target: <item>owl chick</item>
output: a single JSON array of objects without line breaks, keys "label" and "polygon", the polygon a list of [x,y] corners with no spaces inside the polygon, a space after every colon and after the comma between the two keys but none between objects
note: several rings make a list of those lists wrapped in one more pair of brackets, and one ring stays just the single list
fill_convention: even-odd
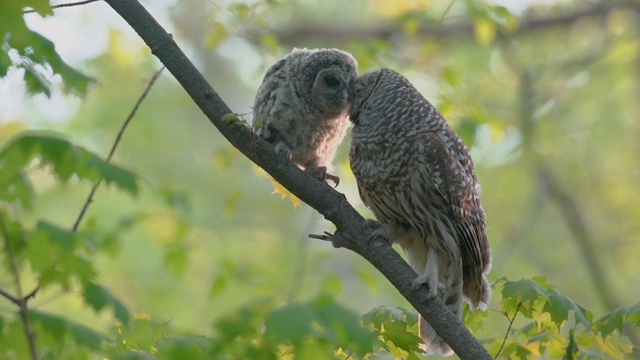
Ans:
[{"label": "owl chick", "polygon": [[340,179],[326,172],[332,170],[332,161],[348,127],[348,92],[357,75],[357,62],[350,54],[336,49],[296,49],[271,66],[267,71],[254,101],[253,129],[261,137],[275,145],[275,151],[285,156],[301,168],[310,170],[326,179],[330,179],[337,184]]},{"label": "owl chick", "polygon": [[[350,118],[353,123],[349,156],[351,168],[356,178],[361,199],[372,211],[383,227],[376,230],[373,236],[382,236],[392,243],[397,241],[404,250],[410,265],[418,274],[413,286],[427,284],[429,297],[439,297],[455,315],[461,318],[463,297],[473,308],[486,309],[491,293],[490,287],[485,275],[491,269],[491,253],[485,232],[486,222],[485,214],[479,200],[480,187],[471,158],[465,145],[449,126],[443,117],[414,87],[404,76],[390,69],[382,69],[361,75],[354,83],[353,97]],[[447,356],[452,354],[451,348],[441,339],[424,319],[419,317],[419,331],[426,351]]]}]

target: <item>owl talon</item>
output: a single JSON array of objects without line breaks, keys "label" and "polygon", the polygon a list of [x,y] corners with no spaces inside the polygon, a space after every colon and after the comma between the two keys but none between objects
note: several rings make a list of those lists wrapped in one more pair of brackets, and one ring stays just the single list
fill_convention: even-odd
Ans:
[{"label": "owl talon", "polygon": [[315,167],[310,167],[305,170],[310,173],[319,180],[322,181],[330,180],[334,182],[335,184],[334,188],[338,186],[340,178],[336,176],[328,173],[327,172],[327,167],[325,166],[319,166]]},{"label": "owl talon", "polygon": [[283,142],[278,142],[276,145],[274,151],[275,149],[276,154],[280,156],[285,158],[287,161],[291,161],[293,155],[291,149]]},{"label": "owl talon", "polygon": [[340,231],[341,230],[335,230],[337,231],[333,234],[325,231],[323,235],[313,234],[309,234],[307,237],[326,241],[330,241],[335,248],[348,247],[349,244],[354,242],[353,238],[347,234]]},{"label": "owl talon", "polygon": [[446,286],[438,281],[437,277],[430,276],[429,274],[422,274],[415,278],[412,284],[413,288],[415,289],[419,287],[424,284],[428,286],[428,298],[436,297],[443,294],[446,289]]},{"label": "owl talon", "polygon": [[373,231],[369,237],[369,241],[373,241],[377,239],[382,239],[390,245],[392,245],[394,237],[392,231],[389,227],[379,222],[372,219],[366,219],[364,224],[365,229],[372,229]]},{"label": "owl talon", "polygon": [[308,237],[310,238],[333,242],[334,236],[330,232],[324,231],[322,235],[316,234],[309,234]]},{"label": "owl talon", "polygon": [[339,185],[340,179],[340,178],[336,176],[325,172],[324,176],[324,180],[330,180],[335,183],[334,188],[335,188]]}]

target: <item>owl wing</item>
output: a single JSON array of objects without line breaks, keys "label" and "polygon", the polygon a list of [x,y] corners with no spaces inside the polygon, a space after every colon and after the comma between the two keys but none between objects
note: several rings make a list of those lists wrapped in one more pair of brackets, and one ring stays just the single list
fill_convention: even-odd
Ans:
[{"label": "owl wing", "polygon": [[272,119],[277,118],[277,114],[272,113],[277,109],[276,102],[281,100],[279,98],[280,93],[279,88],[286,86],[286,71],[285,73],[286,58],[280,60],[275,63],[268,69],[258,90],[254,101],[253,112],[253,131],[268,141],[275,137],[276,135],[272,125]]},{"label": "owl wing", "polygon": [[[452,221],[456,228],[458,235],[460,250],[466,273],[470,271],[474,272],[472,278],[477,278],[487,271],[491,261],[489,245],[484,231],[485,225],[485,216],[477,192],[477,182],[469,155],[461,140],[456,135],[443,138],[435,132],[421,133],[415,141],[418,147],[416,155],[417,161],[417,171],[412,173],[420,179],[412,179],[412,184],[421,181],[425,184],[432,183],[436,191],[444,201],[441,205],[448,207],[445,211],[453,216]],[[434,201],[423,197],[423,201]],[[425,178],[431,181],[424,182]],[[429,192],[433,195],[433,191]]]}]

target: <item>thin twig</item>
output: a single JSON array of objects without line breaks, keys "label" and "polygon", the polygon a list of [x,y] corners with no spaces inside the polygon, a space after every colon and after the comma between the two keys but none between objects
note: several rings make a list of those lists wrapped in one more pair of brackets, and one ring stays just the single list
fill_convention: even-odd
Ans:
[{"label": "thin twig", "polygon": [[[81,1],[72,3],[67,3],[59,4],[51,6],[51,9],[55,9],[59,8],[70,7],[85,5],[94,2],[101,1],[103,0],[83,0],[85,1]],[[27,9],[23,11],[24,14],[37,12],[36,11],[36,10],[32,8],[31,9]]]},{"label": "thin twig", "polygon": [[22,294],[22,288],[20,282],[20,275],[13,248],[13,244],[11,242],[8,230],[5,224],[2,214],[0,212],[0,230],[4,238],[6,250],[8,257],[12,274],[16,289],[17,297],[17,303],[27,339],[29,344],[32,360],[38,360],[37,352],[35,342],[35,336],[30,324],[28,317],[27,299]]},{"label": "thin twig", "polygon": [[15,297],[6,291],[0,288],[0,296],[4,297],[16,305],[20,304],[19,303],[19,299]]},{"label": "thin twig", "polygon": [[[513,316],[510,320],[509,325],[502,343],[500,348],[494,357],[496,360],[503,349],[505,345],[507,340],[513,324],[518,312],[520,307],[521,307],[522,303],[519,302]],[[505,315],[508,319],[508,314],[505,313]]]},{"label": "thin twig", "polygon": [[23,300],[26,302],[30,299],[35,297],[35,296],[39,290],[40,289],[40,285],[37,285],[31,292],[24,296]]},{"label": "thin twig", "polygon": [[[155,72],[151,79],[150,79],[146,88],[137,101],[132,110],[122,125],[110,150],[106,162],[110,162],[117,147],[128,125],[134,116],[142,102],[145,98],[165,67],[164,66]],[[73,226],[72,231],[76,232],[87,210],[93,199],[95,193],[102,181],[102,177],[94,184]]]},{"label": "thin twig", "polygon": [[439,22],[443,22],[444,21],[446,16],[449,12],[456,1],[457,0],[451,0],[447,7],[442,14],[439,20]]}]

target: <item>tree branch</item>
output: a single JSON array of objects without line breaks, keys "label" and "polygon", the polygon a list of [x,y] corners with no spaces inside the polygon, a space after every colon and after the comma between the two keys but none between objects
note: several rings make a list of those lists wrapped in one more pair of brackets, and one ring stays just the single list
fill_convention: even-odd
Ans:
[{"label": "tree branch", "polygon": [[[282,29],[274,29],[272,32],[281,43],[288,44],[298,44],[311,41],[324,42],[332,42],[365,41],[375,39],[389,40],[405,34],[402,22],[389,22],[367,27],[363,26],[350,26],[346,25],[328,26],[324,23],[318,24],[303,24],[297,27]],[[551,17],[532,16],[519,19],[519,28],[513,34],[523,33],[528,31],[545,29],[556,26],[567,26],[581,18],[589,16],[605,17],[614,7],[633,6],[629,4],[623,4],[619,1],[600,1],[599,3],[557,16]],[[441,39],[453,37],[474,37],[474,24],[470,22],[460,22],[445,24],[424,21],[414,36]],[[262,33],[251,33],[248,38],[256,41],[261,38]]]},{"label": "tree branch", "polygon": [[[70,3],[65,3],[54,5],[51,6],[51,9],[63,8],[67,7],[71,7],[84,5],[101,0],[83,0],[85,1],[81,1]],[[37,11],[35,10],[30,8],[23,11],[24,14],[30,13],[34,13]]]},{"label": "tree branch", "polygon": [[[38,360],[37,351],[35,341],[35,336],[28,317],[28,310],[27,303],[30,297],[34,295],[38,288],[27,296],[23,297],[20,274],[16,260],[12,242],[1,212],[0,214],[0,232],[3,236],[10,267],[16,289],[17,297],[13,297],[13,301],[19,308],[19,312],[23,325],[26,337],[28,342],[32,360]],[[3,291],[3,296],[11,300],[10,295]]]},{"label": "tree branch", "polygon": [[427,287],[412,288],[412,281],[417,275],[392,247],[384,241],[368,241],[373,230],[365,228],[364,219],[347,201],[344,195],[336,191],[324,182],[319,181],[282,157],[276,156],[272,146],[262,139],[256,136],[244,125],[225,116],[232,112],[175,43],[173,39],[142,6],[139,2],[132,0],[105,0],[109,5],[134,29],[174,76],[201,110],[231,144],[299,198],[322,214],[326,219],[334,223],[338,229],[334,239],[334,246],[344,246],[360,254],[379,270],[419,312],[462,359],[493,359],[479,342],[457,318],[436,298],[427,299]]}]

